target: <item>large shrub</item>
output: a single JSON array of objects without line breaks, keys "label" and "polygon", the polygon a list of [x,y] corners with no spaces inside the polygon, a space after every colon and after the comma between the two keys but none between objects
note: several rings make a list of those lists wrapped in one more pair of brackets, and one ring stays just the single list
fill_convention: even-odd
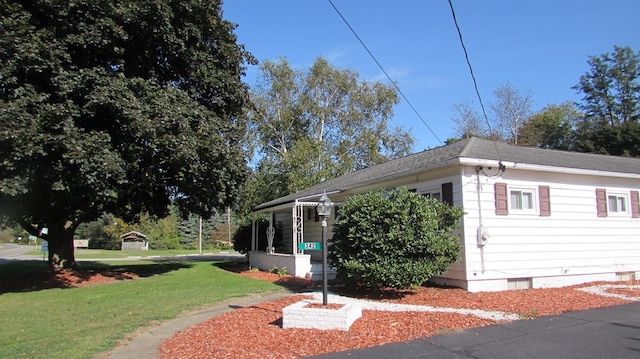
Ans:
[{"label": "large shrub", "polygon": [[460,257],[459,237],[454,233],[463,214],[463,210],[409,191],[405,187],[389,191],[375,191],[360,195],[353,196],[340,206],[338,219],[334,225],[333,242],[331,248],[330,260],[340,276],[347,284],[361,287],[405,289],[422,284],[434,275],[444,273],[448,267]]}]

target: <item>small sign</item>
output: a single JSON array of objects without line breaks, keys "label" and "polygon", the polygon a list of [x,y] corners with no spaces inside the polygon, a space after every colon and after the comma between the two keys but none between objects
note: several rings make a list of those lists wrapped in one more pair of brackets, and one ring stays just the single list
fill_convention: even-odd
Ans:
[{"label": "small sign", "polygon": [[43,241],[41,244],[41,250],[43,253],[48,252],[48,243],[47,241]]},{"label": "small sign", "polygon": [[301,250],[320,250],[321,248],[321,242],[304,242],[298,244],[298,249]]},{"label": "small sign", "polygon": [[77,248],[88,248],[89,242],[89,240],[87,239],[75,239],[73,240],[74,244],[74,247]]}]

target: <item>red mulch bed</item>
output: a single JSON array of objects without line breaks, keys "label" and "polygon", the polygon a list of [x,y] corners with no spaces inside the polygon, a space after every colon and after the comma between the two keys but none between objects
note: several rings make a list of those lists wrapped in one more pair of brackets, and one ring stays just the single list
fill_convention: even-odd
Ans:
[{"label": "red mulch bed", "polygon": [[[453,313],[391,312],[363,310],[363,316],[352,325],[349,331],[304,329],[282,329],[282,308],[309,296],[297,295],[235,310],[208,320],[177,334],[162,344],[158,352],[162,359],[186,358],[294,358],[405,341],[437,334],[450,333],[469,328],[495,324],[495,321]],[[591,283],[583,285],[558,288],[472,293],[456,288],[434,287],[421,287],[415,290],[399,291],[392,290],[366,292],[335,288],[331,290],[341,295],[386,302],[472,309],[494,310],[519,314],[525,318],[627,303],[621,299],[605,297],[580,291],[576,288],[605,283]],[[45,272],[4,279],[0,285],[0,293],[12,291],[27,291],[51,288],[68,288],[110,283],[139,278],[135,273],[111,271],[76,270],[75,271]],[[234,264],[223,268],[254,278],[275,282],[289,288],[299,289],[318,285],[309,280],[259,271],[246,271],[246,265]],[[607,292],[640,298],[640,289],[630,288],[609,288]]]},{"label": "red mulch bed", "polygon": [[[159,350],[162,359],[177,358],[294,358],[405,341],[437,334],[450,333],[469,328],[495,324],[495,321],[455,313],[389,312],[363,310],[363,316],[352,325],[349,331],[304,329],[282,329],[282,308],[307,297],[302,294],[235,310],[201,323],[177,334],[162,344]],[[519,314],[525,318],[627,303],[625,300],[600,296],[575,290],[586,285],[561,288],[536,289],[496,292],[470,293],[458,288],[422,287],[415,290],[371,292],[367,293],[332,289],[342,295],[387,302],[473,309],[495,310]],[[242,271],[241,275],[297,286],[313,286],[312,282],[302,279],[262,272]]]}]

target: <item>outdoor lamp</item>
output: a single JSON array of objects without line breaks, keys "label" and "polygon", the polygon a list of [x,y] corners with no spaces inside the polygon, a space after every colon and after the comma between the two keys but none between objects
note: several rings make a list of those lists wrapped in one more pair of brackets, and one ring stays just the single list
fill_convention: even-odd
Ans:
[{"label": "outdoor lamp", "polygon": [[330,215],[331,213],[332,202],[331,201],[326,195],[327,194],[323,194],[320,198],[320,199],[317,206],[317,212],[319,216],[326,217]]},{"label": "outdoor lamp", "polygon": [[326,235],[327,227],[327,223],[326,219],[331,213],[332,202],[324,193],[320,198],[317,207],[317,212],[319,216],[322,216],[322,221],[321,225],[322,231],[322,255],[323,289],[323,305],[327,307],[328,301],[328,288],[327,265],[327,254],[328,256]]}]

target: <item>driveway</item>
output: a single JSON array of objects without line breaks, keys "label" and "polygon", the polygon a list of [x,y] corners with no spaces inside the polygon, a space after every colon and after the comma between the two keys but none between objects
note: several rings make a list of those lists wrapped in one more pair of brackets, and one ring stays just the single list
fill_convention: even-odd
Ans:
[{"label": "driveway", "polygon": [[396,343],[375,347],[316,356],[311,358],[347,358],[351,359],[362,358],[372,359],[393,358],[459,359],[464,358],[487,359],[545,358],[582,359],[610,358],[623,359],[640,358],[640,302],[622,305],[567,313],[554,316],[541,317],[531,320],[521,320],[498,325],[470,329],[450,334],[434,336],[403,343]]}]

